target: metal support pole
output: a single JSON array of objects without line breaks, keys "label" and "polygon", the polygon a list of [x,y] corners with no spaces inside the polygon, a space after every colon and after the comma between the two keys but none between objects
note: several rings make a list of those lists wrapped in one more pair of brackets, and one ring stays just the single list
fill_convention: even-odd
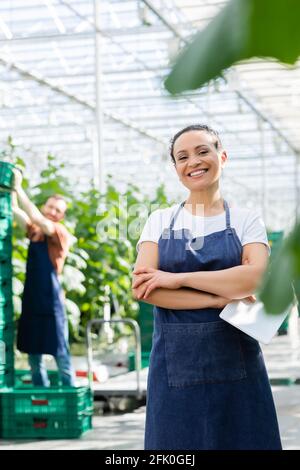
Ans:
[{"label": "metal support pole", "polygon": [[95,114],[96,136],[96,158],[94,158],[94,183],[101,193],[105,191],[104,184],[105,183],[104,176],[104,170],[102,146],[103,113],[101,95],[101,45],[100,24],[100,0],[94,0],[94,17],[95,51],[95,87],[96,103]]}]

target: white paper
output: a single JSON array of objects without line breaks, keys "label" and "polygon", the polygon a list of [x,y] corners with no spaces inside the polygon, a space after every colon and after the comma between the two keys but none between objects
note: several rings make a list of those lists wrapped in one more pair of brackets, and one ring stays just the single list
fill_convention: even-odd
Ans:
[{"label": "white paper", "polygon": [[220,314],[220,318],[229,323],[260,342],[268,345],[277,332],[282,323],[290,311],[291,306],[284,312],[280,314],[267,314],[265,310],[262,302],[258,301],[254,303],[244,300],[235,300],[226,305]]}]

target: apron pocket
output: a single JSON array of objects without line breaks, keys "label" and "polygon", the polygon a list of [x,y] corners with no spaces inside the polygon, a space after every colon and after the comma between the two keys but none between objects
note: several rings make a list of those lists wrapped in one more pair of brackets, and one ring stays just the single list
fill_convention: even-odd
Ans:
[{"label": "apron pocket", "polygon": [[184,387],[204,383],[212,383],[236,381],[246,378],[246,371],[238,331],[234,328],[224,322],[209,322],[205,323],[165,323],[161,325],[163,330],[165,345],[165,351],[168,381],[169,386],[174,387]]}]

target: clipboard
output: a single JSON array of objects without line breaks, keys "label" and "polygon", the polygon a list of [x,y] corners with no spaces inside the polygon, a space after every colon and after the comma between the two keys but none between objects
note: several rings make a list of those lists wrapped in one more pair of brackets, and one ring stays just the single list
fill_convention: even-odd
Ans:
[{"label": "clipboard", "polygon": [[222,319],[263,344],[269,344],[288,314],[291,312],[291,304],[282,314],[270,314],[266,313],[263,303],[260,300],[253,303],[243,299],[241,300],[235,300],[226,305],[219,316]]}]

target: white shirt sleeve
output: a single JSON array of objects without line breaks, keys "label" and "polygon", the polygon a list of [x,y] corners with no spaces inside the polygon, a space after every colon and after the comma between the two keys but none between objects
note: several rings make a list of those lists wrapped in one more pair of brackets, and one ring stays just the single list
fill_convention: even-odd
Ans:
[{"label": "white shirt sleeve", "polygon": [[264,244],[268,247],[269,256],[271,251],[268,241],[266,229],[264,222],[259,212],[255,210],[251,210],[245,222],[241,243],[243,246],[249,243],[259,242]]},{"label": "white shirt sleeve", "polygon": [[162,232],[162,223],[161,210],[157,210],[150,214],[150,215],[146,222],[136,246],[137,251],[139,250],[139,246],[142,242],[147,241],[151,241],[157,243],[158,243],[160,237]]}]

